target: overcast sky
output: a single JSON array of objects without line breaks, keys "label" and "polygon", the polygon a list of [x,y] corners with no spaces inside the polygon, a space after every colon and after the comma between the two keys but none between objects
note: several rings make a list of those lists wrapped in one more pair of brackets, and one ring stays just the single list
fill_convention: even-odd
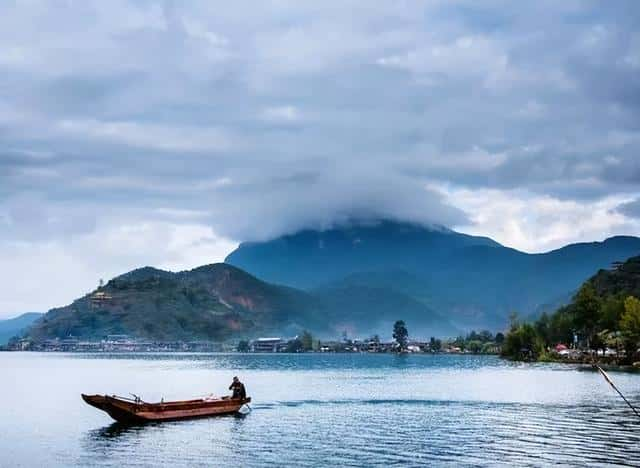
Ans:
[{"label": "overcast sky", "polygon": [[602,239],[615,234],[640,235],[640,1],[535,1],[287,1],[8,1],[0,5],[0,318],[65,304],[113,276],[144,264],[178,270],[220,260],[242,240],[264,239],[305,227],[326,227],[350,218],[388,218],[442,224],[461,231],[487,235],[504,244],[530,252],[545,251],[571,242]]}]

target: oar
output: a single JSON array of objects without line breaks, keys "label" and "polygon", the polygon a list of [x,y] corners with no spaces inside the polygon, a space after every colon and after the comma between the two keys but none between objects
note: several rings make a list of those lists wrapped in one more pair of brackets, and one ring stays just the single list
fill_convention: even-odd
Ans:
[{"label": "oar", "polygon": [[592,364],[600,373],[603,377],[610,385],[620,396],[636,415],[640,418],[640,414],[636,408],[632,405],[622,393],[613,382],[605,371],[597,364]]}]

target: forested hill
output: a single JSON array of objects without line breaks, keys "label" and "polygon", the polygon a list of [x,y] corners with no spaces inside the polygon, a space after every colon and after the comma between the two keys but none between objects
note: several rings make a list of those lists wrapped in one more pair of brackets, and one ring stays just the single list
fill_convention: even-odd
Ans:
[{"label": "forested hill", "polygon": [[636,256],[616,265],[609,269],[603,269],[599,271],[582,285],[572,299],[570,303],[558,309],[555,313],[548,316],[544,315],[537,321],[538,329],[545,335],[545,340],[551,344],[555,342],[570,342],[575,332],[583,339],[587,339],[593,344],[597,344],[601,341],[602,333],[614,333],[623,329],[622,318],[629,304],[624,302],[630,297],[640,298],[640,256]]},{"label": "forested hill", "polygon": [[601,270],[589,280],[599,296],[603,298],[607,298],[613,296],[627,296],[631,295],[640,298],[640,256],[630,258],[626,261],[616,265],[613,269]]},{"label": "forested hill", "polygon": [[72,336],[90,339],[99,339],[109,334],[126,334],[134,337],[161,340],[224,340],[234,336],[250,335],[272,331],[300,330],[305,327],[320,328],[318,309],[313,297],[303,292],[266,283],[233,266],[222,264],[213,264],[182,272],[174,273],[149,267],[138,269],[115,278],[102,287],[64,307],[53,309],[33,325],[27,334],[36,341],[48,338]]},{"label": "forested hill", "polygon": [[64,307],[52,309],[29,329],[28,336],[35,341],[72,336],[87,339],[101,339],[110,334],[125,334],[133,337],[166,341],[181,340],[208,340],[221,341],[255,337],[267,334],[293,336],[306,329],[319,336],[336,337],[344,331],[361,336],[372,334],[388,335],[395,320],[402,317],[411,324],[413,332],[426,336],[454,336],[459,331],[443,317],[425,305],[399,292],[391,294],[384,289],[351,285],[308,292],[264,282],[233,266],[225,264],[213,264],[182,272],[174,273],[149,267],[138,269],[114,278],[105,285]]},{"label": "forested hill", "polygon": [[[552,314],[544,314],[533,324],[516,322],[512,326],[503,349],[504,354],[515,359],[522,358],[521,350],[526,349],[527,353],[535,357],[545,353],[545,349],[551,349],[558,344],[571,344],[583,349],[608,349],[616,350],[616,358],[632,364],[637,358],[640,342],[640,256],[636,256],[614,266],[610,269],[600,271],[583,283],[569,304],[561,307]],[[625,353],[619,353],[621,347],[625,349]]]}]

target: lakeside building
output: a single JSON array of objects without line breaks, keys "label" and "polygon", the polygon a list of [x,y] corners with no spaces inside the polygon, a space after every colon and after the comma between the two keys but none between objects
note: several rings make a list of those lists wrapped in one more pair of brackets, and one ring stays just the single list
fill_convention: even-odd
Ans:
[{"label": "lakeside building", "polygon": [[[316,351],[326,353],[398,353],[398,344],[394,341],[382,342],[378,336],[362,339],[358,338],[326,341],[312,340],[312,347],[307,341],[305,349],[299,337],[288,338],[276,337],[262,337],[249,341],[240,341],[244,344],[241,350],[238,343],[197,340],[189,341],[159,341],[138,339],[125,334],[110,334],[99,340],[82,340],[74,336],[52,339],[40,342],[34,342],[27,338],[12,340],[8,345],[0,347],[0,350],[13,351],[74,352],[221,352],[249,351],[257,353],[308,352]],[[409,340],[405,353],[499,354],[501,348],[496,342],[485,342],[482,347],[475,346],[473,350],[458,344],[459,340],[442,342],[433,338],[429,341]],[[558,355],[572,357],[577,351],[566,352],[559,347]],[[607,357],[621,355],[618,350],[608,350],[603,354]]]},{"label": "lakeside building", "polygon": [[27,339],[18,340],[5,348],[10,351],[70,352],[230,352],[234,350],[234,346],[229,343],[225,343],[205,341],[154,341],[133,339],[125,335],[111,335],[100,341],[80,340],[74,337],[52,339],[41,342],[33,342]]},{"label": "lakeside building", "polygon": [[285,351],[289,342],[278,337],[274,337],[272,338],[259,338],[251,342],[250,348],[252,352],[269,352],[273,353]]},{"label": "lakeside building", "polygon": [[108,303],[114,298],[111,295],[103,291],[97,291],[90,296],[90,301],[91,305],[95,307],[99,307]]},{"label": "lakeside building", "polygon": [[111,334],[106,336],[105,341],[115,343],[120,343],[129,342],[133,339],[128,335],[124,334]]}]

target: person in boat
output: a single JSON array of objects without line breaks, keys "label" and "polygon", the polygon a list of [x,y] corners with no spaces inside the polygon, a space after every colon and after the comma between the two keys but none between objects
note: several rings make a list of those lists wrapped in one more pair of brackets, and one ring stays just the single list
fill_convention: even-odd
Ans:
[{"label": "person in boat", "polygon": [[231,399],[240,399],[244,400],[246,397],[246,390],[244,385],[237,376],[233,376],[233,381],[228,389],[233,391]]}]

